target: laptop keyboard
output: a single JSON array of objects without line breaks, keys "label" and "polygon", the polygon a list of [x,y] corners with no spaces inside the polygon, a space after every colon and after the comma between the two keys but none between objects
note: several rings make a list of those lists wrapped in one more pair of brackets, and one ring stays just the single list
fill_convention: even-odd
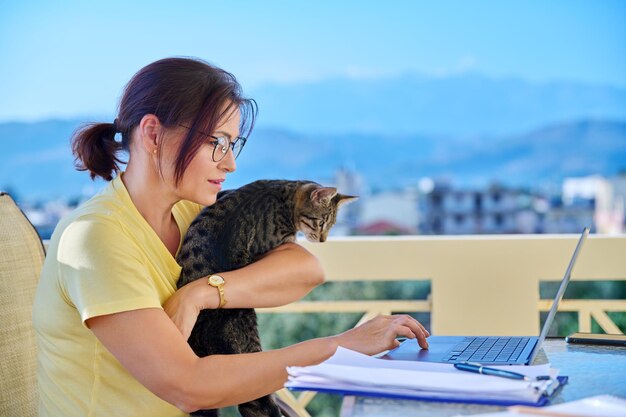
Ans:
[{"label": "laptop keyboard", "polygon": [[450,363],[454,363],[466,361],[471,362],[500,362],[505,363],[517,361],[524,349],[531,339],[530,337],[466,337],[462,342],[456,345],[445,359],[443,360]]}]

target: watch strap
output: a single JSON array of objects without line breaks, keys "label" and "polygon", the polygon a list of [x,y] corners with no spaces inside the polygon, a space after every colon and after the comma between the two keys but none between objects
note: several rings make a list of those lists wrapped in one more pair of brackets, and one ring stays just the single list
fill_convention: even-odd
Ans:
[{"label": "watch strap", "polygon": [[[207,281],[209,285],[216,288],[218,292],[220,301],[219,300],[219,304],[217,308],[218,309],[222,308],[227,302],[226,298],[225,297],[224,287],[225,281],[221,276],[214,274],[210,276],[209,276]],[[219,284],[213,283],[211,279],[213,277],[219,278]]]},{"label": "watch strap", "polygon": [[217,308],[219,309],[223,307],[226,303],[227,301],[225,297],[224,289],[224,285],[222,284],[221,284],[216,287],[218,291],[220,300],[220,302]]}]

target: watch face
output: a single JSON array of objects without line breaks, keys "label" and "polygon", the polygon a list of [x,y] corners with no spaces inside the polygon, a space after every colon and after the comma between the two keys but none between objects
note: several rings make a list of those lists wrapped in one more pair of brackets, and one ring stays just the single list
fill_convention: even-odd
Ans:
[{"label": "watch face", "polygon": [[224,279],[221,277],[217,275],[212,275],[209,279],[209,283],[212,285],[219,285],[224,283]]}]

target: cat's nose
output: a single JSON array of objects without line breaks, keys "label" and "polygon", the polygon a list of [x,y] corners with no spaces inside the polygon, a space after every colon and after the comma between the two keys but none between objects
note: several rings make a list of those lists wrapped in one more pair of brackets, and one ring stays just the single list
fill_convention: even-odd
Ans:
[{"label": "cat's nose", "polygon": [[326,236],[322,235],[321,234],[319,241],[319,242],[323,242],[322,243],[326,241]]}]

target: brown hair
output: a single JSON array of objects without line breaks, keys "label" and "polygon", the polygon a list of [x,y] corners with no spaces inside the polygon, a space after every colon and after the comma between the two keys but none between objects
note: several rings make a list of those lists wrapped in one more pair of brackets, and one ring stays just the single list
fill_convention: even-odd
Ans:
[{"label": "brown hair", "polygon": [[[242,97],[241,87],[233,75],[204,61],[194,58],[168,58],[151,63],[135,74],[126,86],[119,107],[118,115],[113,123],[89,123],[79,128],[72,136],[72,147],[77,169],[89,172],[92,179],[98,176],[110,181],[123,163],[119,156],[120,152],[129,150],[131,132],[146,114],[154,114],[165,128],[173,127],[183,124],[190,128],[181,143],[175,162],[175,183],[180,181],[186,168],[206,138],[199,132],[213,132],[222,118],[237,108],[241,111],[241,134],[246,137],[253,128],[257,112],[256,101]],[[121,142],[115,139],[116,133],[121,133]]]}]

